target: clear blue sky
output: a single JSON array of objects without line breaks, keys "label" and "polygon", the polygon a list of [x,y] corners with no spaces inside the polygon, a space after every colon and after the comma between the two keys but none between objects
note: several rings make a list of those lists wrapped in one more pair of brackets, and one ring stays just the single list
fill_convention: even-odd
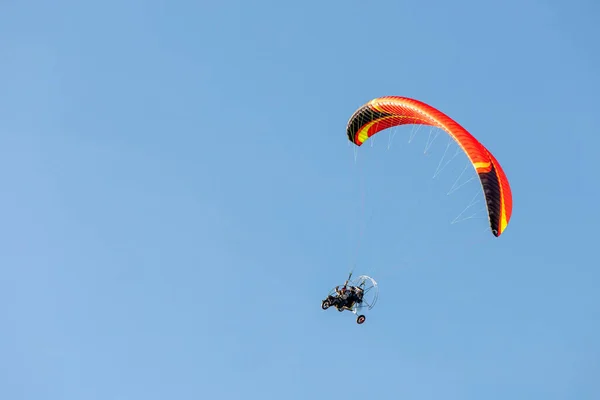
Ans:
[{"label": "clear blue sky", "polygon": [[[153,1],[3,1],[0,5],[0,312],[0,398],[8,400],[329,399],[344,395],[362,399],[583,400],[600,398],[600,309],[598,246],[598,173],[599,5],[593,1],[508,0],[503,2],[459,1]],[[453,116],[496,154],[511,181],[514,197],[513,220],[502,237],[494,239],[482,218],[451,224],[479,187],[474,181],[449,196],[445,195],[464,165],[461,159],[432,179],[447,142],[441,134],[425,156],[428,130],[421,130],[409,145],[409,129],[400,129],[388,151],[386,133],[355,155],[344,133],[351,112],[368,100],[385,94],[419,98]],[[380,301],[360,327],[351,314],[320,310],[320,302],[332,287],[343,281],[354,264],[356,273],[370,273],[380,284]]]}]

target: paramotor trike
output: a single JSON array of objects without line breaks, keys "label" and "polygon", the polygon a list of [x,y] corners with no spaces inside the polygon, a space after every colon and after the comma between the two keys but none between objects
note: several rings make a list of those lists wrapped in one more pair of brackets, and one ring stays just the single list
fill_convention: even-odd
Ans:
[{"label": "paramotor trike", "polygon": [[378,289],[377,282],[372,278],[366,275],[362,275],[352,282],[349,278],[342,287],[338,286],[331,290],[327,298],[322,301],[322,309],[325,310],[332,306],[336,307],[337,310],[341,312],[345,310],[349,311],[357,315],[357,324],[363,324],[366,318],[361,312],[366,309],[371,310],[374,306],[378,298]]}]

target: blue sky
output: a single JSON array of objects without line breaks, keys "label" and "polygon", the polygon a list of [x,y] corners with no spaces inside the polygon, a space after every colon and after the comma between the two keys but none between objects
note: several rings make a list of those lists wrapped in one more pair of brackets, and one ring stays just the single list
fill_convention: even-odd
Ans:
[{"label": "blue sky", "polygon": [[[2,180],[0,246],[0,397],[4,399],[324,399],[344,395],[376,399],[597,399],[600,395],[600,301],[596,247],[598,216],[597,116],[600,57],[597,48],[599,6],[590,0],[572,2],[517,0],[493,3],[472,1],[378,2],[177,1],[5,1],[0,6],[0,176]],[[420,98],[450,115],[481,140],[498,158],[513,185],[514,217],[502,238],[493,238],[483,218],[450,224],[479,188],[474,180],[450,196],[446,194],[465,164],[458,156],[435,180],[432,176],[448,142],[441,134],[424,156],[428,130],[421,130],[409,144],[410,128],[399,129],[388,150],[386,133],[355,153],[345,135],[346,122],[355,109],[368,100],[385,94]],[[362,327],[351,314],[320,310],[320,302],[331,288],[344,280],[352,267],[356,274],[369,273],[380,283],[380,299]]]}]

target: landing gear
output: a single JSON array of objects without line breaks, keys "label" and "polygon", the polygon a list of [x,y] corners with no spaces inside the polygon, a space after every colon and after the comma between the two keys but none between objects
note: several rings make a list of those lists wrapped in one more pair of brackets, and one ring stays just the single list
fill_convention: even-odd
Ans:
[{"label": "landing gear", "polygon": [[323,300],[322,303],[322,309],[325,310],[329,308],[330,306],[330,302],[327,300]]},{"label": "landing gear", "polygon": [[366,318],[364,315],[359,315],[357,318],[357,323],[360,324],[364,323]]}]

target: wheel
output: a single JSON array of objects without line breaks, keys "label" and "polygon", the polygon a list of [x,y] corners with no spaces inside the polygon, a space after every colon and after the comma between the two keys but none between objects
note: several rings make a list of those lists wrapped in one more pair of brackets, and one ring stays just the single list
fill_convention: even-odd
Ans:
[{"label": "wheel", "polygon": [[330,304],[328,300],[324,300],[323,302],[322,300],[322,309],[325,310],[329,308],[330,306]]},{"label": "wheel", "polygon": [[364,323],[366,318],[364,315],[359,315],[357,319],[357,323],[360,324]]},{"label": "wheel", "polygon": [[340,312],[343,312],[344,310],[344,308],[339,307],[336,309]]}]

